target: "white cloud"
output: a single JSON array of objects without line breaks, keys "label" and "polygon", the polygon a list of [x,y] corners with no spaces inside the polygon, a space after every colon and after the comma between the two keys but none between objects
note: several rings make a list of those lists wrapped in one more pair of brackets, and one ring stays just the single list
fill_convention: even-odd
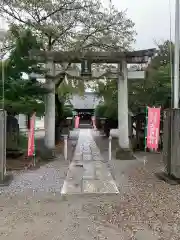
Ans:
[{"label": "white cloud", "polygon": [[[127,16],[132,19],[135,24],[135,27],[138,34],[137,39],[136,37],[137,41],[135,46],[137,49],[155,47],[154,40],[159,41],[169,39],[170,35],[170,17],[169,0],[112,0],[112,4],[116,6],[119,10],[123,10],[127,9]],[[171,11],[172,15],[172,38],[174,41],[174,24],[175,0],[170,0]],[[109,0],[101,0],[106,2]]]}]

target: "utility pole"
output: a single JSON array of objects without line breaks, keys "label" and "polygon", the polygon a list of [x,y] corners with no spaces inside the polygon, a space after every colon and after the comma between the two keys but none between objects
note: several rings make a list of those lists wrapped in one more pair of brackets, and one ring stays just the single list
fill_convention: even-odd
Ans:
[{"label": "utility pole", "polygon": [[180,45],[179,38],[180,38],[179,33],[179,26],[180,28],[179,22],[180,18],[179,17],[179,0],[176,0],[175,7],[175,48],[174,65],[174,85],[173,83],[174,91],[174,108],[179,108],[179,49],[180,51],[179,43]]},{"label": "utility pole", "polygon": [[[0,51],[0,59],[2,66],[1,65],[2,75],[0,76],[2,83],[2,100],[1,98],[2,104],[2,109],[0,109],[0,133],[1,137],[0,146],[0,184],[2,184],[5,182],[6,176],[6,114],[4,104],[4,96],[5,88],[4,90],[5,75],[4,66],[3,55],[1,52],[1,48]],[[6,31],[0,29],[0,39],[1,43],[3,41],[5,37]]]}]

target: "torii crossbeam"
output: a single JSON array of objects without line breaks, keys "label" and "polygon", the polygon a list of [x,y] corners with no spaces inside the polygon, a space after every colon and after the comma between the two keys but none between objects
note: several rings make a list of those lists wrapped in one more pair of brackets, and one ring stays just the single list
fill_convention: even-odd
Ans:
[{"label": "torii crossbeam", "polygon": [[141,50],[137,51],[123,52],[97,52],[93,51],[83,52],[74,52],[68,51],[70,52],[56,51],[42,51],[34,50],[30,51],[30,57],[33,58],[35,57],[39,62],[43,62],[52,61],[55,63],[62,63],[66,62],[75,63],[80,63],[85,59],[89,60],[92,63],[118,63],[123,60],[125,60],[127,64],[140,64],[148,62],[149,58],[153,57],[155,53],[155,49],[153,48],[154,49]]}]

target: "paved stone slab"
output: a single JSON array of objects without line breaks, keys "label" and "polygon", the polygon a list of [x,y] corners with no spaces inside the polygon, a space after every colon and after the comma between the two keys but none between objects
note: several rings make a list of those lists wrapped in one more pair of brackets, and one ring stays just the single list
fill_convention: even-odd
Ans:
[{"label": "paved stone slab", "polygon": [[82,189],[81,188],[81,182],[80,180],[78,184],[77,181],[71,180],[65,180],[63,187],[61,191],[61,194],[77,194],[81,193]]},{"label": "paved stone slab", "polygon": [[84,193],[117,193],[119,192],[114,181],[113,180],[109,181],[92,180],[83,180],[82,189]]},{"label": "paved stone slab", "polygon": [[98,179],[96,177],[96,173],[94,164],[90,163],[84,163],[84,168],[83,179],[85,180],[89,180]]},{"label": "paved stone slab", "polygon": [[83,160],[83,155],[81,151],[81,153],[77,152],[79,153],[75,152],[73,157],[73,161],[78,161],[76,160],[80,161],[78,160]]},{"label": "paved stone slab", "polygon": [[100,161],[104,159],[100,156],[93,156],[93,160],[96,161]]},{"label": "paved stone slab", "polygon": [[83,175],[83,171],[84,171],[82,167],[71,167],[71,169],[69,169],[67,176],[68,179],[76,179],[78,181],[82,179]]},{"label": "paved stone slab", "polygon": [[90,149],[88,150],[83,149],[83,154],[87,155],[91,155],[91,150]]},{"label": "paved stone slab", "polygon": [[[102,168],[96,168],[96,175],[97,179],[106,180],[106,181],[109,180],[109,182],[112,178],[112,176],[110,172],[109,171],[108,172],[106,168],[105,170],[105,167],[102,166]],[[104,168],[104,172],[103,169],[103,167]]]},{"label": "paved stone slab", "polygon": [[86,129],[82,129],[80,132],[78,141],[73,159],[72,163],[70,165],[68,174],[62,190],[62,194],[85,193],[118,193],[118,189],[114,180],[108,168],[106,163],[103,163],[103,159],[97,146],[91,134],[90,130]]},{"label": "paved stone slab", "polygon": [[83,160],[85,161],[89,161],[93,160],[93,158],[91,154],[86,155],[88,154],[83,154]]}]

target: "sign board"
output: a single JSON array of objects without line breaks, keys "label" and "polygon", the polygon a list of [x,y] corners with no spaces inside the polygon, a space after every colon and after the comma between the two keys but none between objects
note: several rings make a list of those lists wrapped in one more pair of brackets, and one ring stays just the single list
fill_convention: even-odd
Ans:
[{"label": "sign board", "polygon": [[144,79],[145,77],[145,71],[128,71],[128,78],[129,80],[134,79]]},{"label": "sign board", "polygon": [[36,114],[34,113],[31,118],[30,123],[30,127],[28,139],[28,157],[30,157],[34,156],[35,144],[34,138],[35,138],[34,134],[35,128],[35,122]]},{"label": "sign board", "polygon": [[150,57],[148,56],[138,56],[136,57],[127,57],[126,59],[127,63],[130,63],[137,64],[135,63],[139,64],[148,62]]},{"label": "sign board", "polygon": [[72,118],[74,117],[68,117],[65,119],[70,120],[74,119]]},{"label": "sign board", "polygon": [[148,114],[147,131],[147,148],[152,149],[153,149],[157,150],[159,142],[160,123],[160,108],[149,108],[148,106]]}]

